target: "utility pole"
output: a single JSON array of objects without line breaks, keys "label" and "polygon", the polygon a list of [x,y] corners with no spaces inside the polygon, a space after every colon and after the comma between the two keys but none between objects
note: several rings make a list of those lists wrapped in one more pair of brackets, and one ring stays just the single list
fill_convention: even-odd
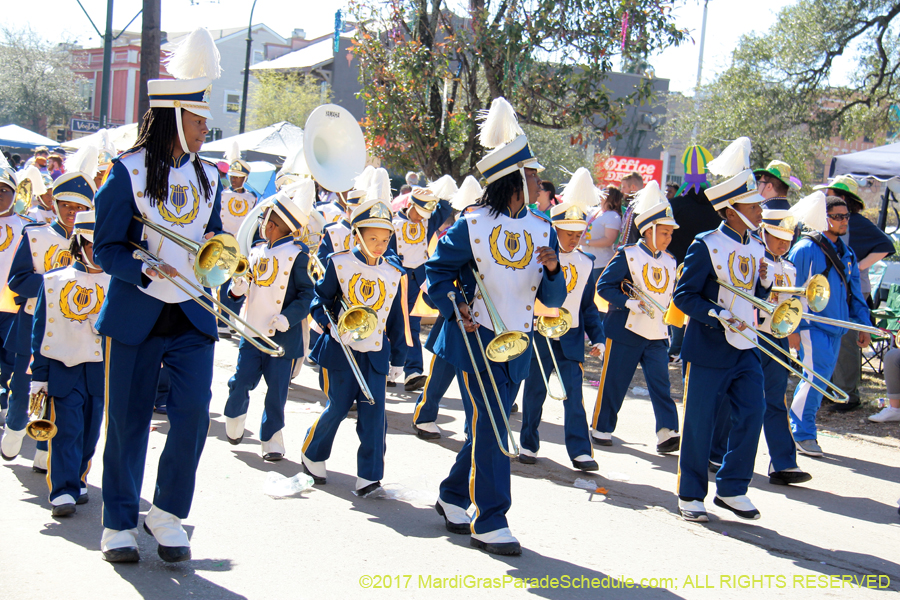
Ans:
[{"label": "utility pole", "polygon": [[245,129],[246,109],[248,93],[249,77],[249,71],[251,55],[252,41],[252,28],[253,14],[257,0],[254,0],[251,9],[249,22],[247,30],[247,36],[246,40],[247,44],[246,49],[241,106],[239,128],[239,133],[244,133]]},{"label": "utility pole", "polygon": [[[704,52],[706,28],[707,23],[708,7],[709,0],[704,0],[704,4],[699,52],[696,86],[695,87],[694,102],[695,110],[699,113],[700,101],[700,90],[702,79],[702,68]],[[695,142],[698,134],[698,129],[696,122],[692,131],[692,142]]]},{"label": "utility pole", "polygon": [[100,110],[100,128],[108,127],[108,121],[111,69],[112,43],[112,30],[113,0],[107,0],[107,6],[106,25],[104,37],[104,43],[103,62],[101,99]]},{"label": "utility pole", "polygon": [[[161,34],[160,30],[161,16],[161,0],[143,0],[142,20],[140,75],[138,106],[138,123],[149,109],[149,99],[147,89],[147,81],[159,78],[160,66],[160,52]],[[125,116],[127,120],[131,116]]]}]

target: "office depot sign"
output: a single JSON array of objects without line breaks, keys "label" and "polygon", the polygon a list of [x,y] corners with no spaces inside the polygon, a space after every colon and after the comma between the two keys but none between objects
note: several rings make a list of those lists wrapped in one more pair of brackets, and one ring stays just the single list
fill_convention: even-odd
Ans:
[{"label": "office depot sign", "polygon": [[620,185],[621,179],[632,172],[637,171],[642,177],[645,185],[652,180],[656,180],[662,188],[663,182],[663,160],[616,156],[610,156],[597,162],[597,179],[598,185]]}]

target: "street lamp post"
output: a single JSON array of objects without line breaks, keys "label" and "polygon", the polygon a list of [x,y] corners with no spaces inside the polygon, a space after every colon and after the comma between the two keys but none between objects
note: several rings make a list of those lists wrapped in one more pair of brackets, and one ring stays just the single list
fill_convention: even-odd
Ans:
[{"label": "street lamp post", "polygon": [[252,28],[253,14],[257,0],[254,0],[251,9],[246,41],[247,41],[243,83],[242,99],[241,104],[239,133],[243,134],[245,130],[246,110],[248,92],[249,78],[249,71],[251,55],[252,41]]}]

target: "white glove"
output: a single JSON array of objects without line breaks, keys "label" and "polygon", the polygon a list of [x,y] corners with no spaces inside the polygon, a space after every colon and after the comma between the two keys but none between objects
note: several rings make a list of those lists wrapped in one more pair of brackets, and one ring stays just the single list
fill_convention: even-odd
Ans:
[{"label": "white glove", "polygon": [[242,296],[246,294],[249,288],[249,283],[245,277],[240,277],[232,279],[231,285],[229,289],[229,293],[233,296],[238,297]]},{"label": "white glove", "polygon": [[636,314],[642,314],[643,312],[640,307],[641,305],[640,300],[632,298],[626,301],[625,305],[627,309]]},{"label": "white glove", "polygon": [[730,320],[734,317],[733,316],[731,312],[727,310],[722,309],[724,310],[719,311],[718,316],[722,319],[726,320]]},{"label": "white glove", "polygon": [[34,395],[42,391],[46,392],[48,388],[48,382],[31,381],[30,386],[30,395]]},{"label": "white glove", "polygon": [[399,381],[403,374],[403,366],[391,366],[389,370],[388,380],[394,382]]},{"label": "white glove", "polygon": [[353,336],[352,332],[346,332],[340,336],[341,341],[347,346],[351,346],[350,345],[353,341]]},{"label": "white glove", "polygon": [[603,360],[605,356],[605,344],[603,343],[596,343],[598,344],[593,344],[592,349],[599,349],[599,355],[596,357],[602,360]]},{"label": "white glove", "polygon": [[290,325],[287,318],[283,314],[279,314],[272,318],[269,324],[269,328],[281,332],[286,332],[290,329]]}]

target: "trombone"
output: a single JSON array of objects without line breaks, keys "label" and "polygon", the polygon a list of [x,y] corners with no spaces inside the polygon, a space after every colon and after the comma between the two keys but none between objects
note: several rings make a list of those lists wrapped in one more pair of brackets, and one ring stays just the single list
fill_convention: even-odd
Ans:
[{"label": "trombone", "polygon": [[[623,280],[621,286],[622,292],[632,299],[638,299],[641,303],[641,309],[649,318],[654,318],[655,314],[654,307],[664,315],[668,309],[664,307],[640,287],[627,280]],[[648,301],[652,306],[647,306]]]},{"label": "trombone", "polygon": [[[353,341],[361,341],[367,338],[376,330],[378,321],[377,313],[371,307],[363,305],[350,305],[342,295],[340,301],[344,311],[338,319],[337,324],[338,335],[350,332]],[[311,253],[307,271],[313,281],[324,277],[326,269],[316,254]],[[313,279],[317,271],[318,277]]]},{"label": "trombone", "polygon": [[827,305],[830,298],[830,286],[827,280],[823,275],[818,274],[811,277],[805,287],[771,287],[771,293],[783,293],[805,297],[810,310],[814,312],[821,312]]},{"label": "trombone", "polygon": [[[229,234],[220,234],[208,240],[202,245],[168,230],[146,219],[134,215],[134,219],[157,232],[166,239],[173,241],[196,257],[193,267],[194,275],[201,287],[178,273],[174,276],[167,275],[160,267],[168,266],[166,262],[137,243],[131,242],[136,248],[132,255],[157,272],[213,315],[225,322],[248,342],[261,351],[272,356],[283,356],[284,349],[257,329],[205,291],[203,287],[217,287],[228,281],[238,266],[241,258],[237,242]],[[262,340],[262,344],[253,337],[246,335],[241,328],[248,330]],[[179,278],[197,293],[192,293],[188,288],[177,280]],[[232,319],[226,319],[215,308],[226,313]],[[206,299],[209,303],[203,302],[201,298]]]},{"label": "trombone", "polygon": [[[482,277],[475,268],[471,268],[478,288],[477,297],[482,299],[491,322],[495,336],[488,344],[487,348],[482,350],[486,357],[493,362],[508,362],[518,357],[527,350],[530,342],[529,337],[523,332],[507,329],[481,280]],[[479,337],[479,345],[482,342]]]},{"label": "trombone", "polygon": [[29,403],[29,417],[39,417],[30,421],[26,427],[26,432],[29,437],[38,441],[48,441],[54,437],[58,430],[57,426],[49,419],[49,399],[46,390],[42,390],[30,396]]},{"label": "trombone", "polygon": [[330,331],[336,334],[337,340],[348,362],[360,388],[366,398],[366,402],[371,405],[375,404],[374,398],[361,371],[355,358],[350,350],[341,337],[341,325],[336,323],[329,309],[323,306],[324,312],[328,320],[331,330],[324,335],[330,335]]},{"label": "trombone", "polygon": [[[447,295],[452,305],[456,320],[472,364],[474,372],[494,434],[501,452],[508,457],[515,458],[519,456],[520,452],[510,427],[505,409],[500,403],[500,397],[495,378],[487,361],[489,359],[484,346],[477,331],[474,332],[484,359],[486,370],[494,392],[507,433],[508,437],[513,449],[512,454],[507,450],[499,433],[494,415],[489,403],[484,384],[479,371],[477,362],[470,343],[461,314],[457,305],[455,292],[451,291]],[[489,343],[489,347],[497,340],[499,336]]]},{"label": "trombone", "polygon": [[[559,338],[566,334],[571,327],[572,321],[572,315],[566,308],[558,308],[559,313],[557,317],[542,316],[538,317],[535,330],[545,338],[553,365],[562,394],[561,396],[556,396],[551,390],[549,383],[549,376],[544,376],[545,387],[550,398],[561,401],[567,400],[567,393],[561,377],[559,366],[552,347],[551,338]],[[539,352],[535,346],[534,351],[542,376],[545,372]]]},{"label": "trombone", "polygon": [[[784,351],[780,346],[772,345],[775,350],[784,357],[791,361],[797,362],[803,366],[804,370],[808,370],[812,377],[808,377],[801,371],[796,369],[767,349],[763,344],[746,334],[743,330],[721,317],[714,309],[710,309],[708,314],[719,321],[725,327],[747,339],[759,349],[792,373],[807,382],[813,388],[821,393],[827,398],[836,403],[847,403],[849,399],[847,394],[828,380],[811,369],[807,369],[788,352]],[[733,316],[734,321],[760,336],[759,330]],[[824,382],[827,387],[837,393],[832,394],[816,384],[812,376]],[[773,333],[775,317],[773,314]]]},{"label": "trombone", "polygon": [[786,337],[795,331],[800,323],[802,313],[802,305],[798,299],[793,297],[776,304],[762,300],[747,292],[739,289],[717,278],[718,285],[747,301],[759,310],[772,315],[770,327],[773,337],[780,339]]}]

